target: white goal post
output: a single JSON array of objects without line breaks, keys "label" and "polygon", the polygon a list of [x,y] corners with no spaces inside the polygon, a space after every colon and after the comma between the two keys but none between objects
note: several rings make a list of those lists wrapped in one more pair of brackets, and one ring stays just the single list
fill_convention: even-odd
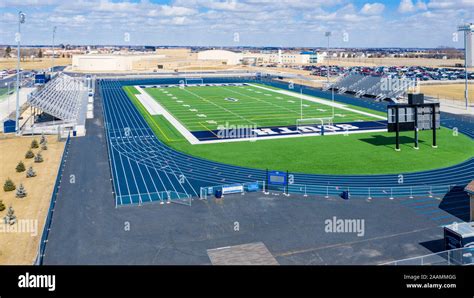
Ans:
[{"label": "white goal post", "polygon": [[325,130],[325,126],[332,126],[333,124],[333,117],[324,117],[320,118],[302,118],[296,119],[296,127],[300,134],[304,132],[304,127],[306,126],[310,126],[319,125],[321,128],[321,135],[324,135]]},{"label": "white goal post", "polygon": [[203,78],[197,77],[192,77],[188,78],[184,78],[184,83],[185,85],[196,84],[204,84]]}]

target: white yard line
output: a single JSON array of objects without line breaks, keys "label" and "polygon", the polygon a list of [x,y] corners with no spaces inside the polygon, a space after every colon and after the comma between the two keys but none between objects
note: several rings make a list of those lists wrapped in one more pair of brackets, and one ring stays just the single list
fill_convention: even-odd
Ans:
[{"label": "white yard line", "polygon": [[250,83],[247,85],[251,86],[265,90],[286,95],[294,97],[300,99],[304,99],[310,101],[345,110],[355,112],[355,113],[373,117],[379,119],[386,120],[386,117],[361,111],[354,109],[350,108],[345,105],[337,103],[327,100],[320,99],[310,96],[302,94],[298,94],[290,91],[282,90],[276,90],[257,85],[251,84]]},{"label": "white yard line", "polygon": [[[137,98],[143,103],[143,101],[147,102],[151,102],[151,101],[155,102],[158,107],[156,107],[160,114],[162,115],[193,145],[203,143],[197,139],[194,135],[171,114],[144,90],[138,86],[134,87],[139,91],[141,96]],[[147,106],[144,104],[145,108]]]}]

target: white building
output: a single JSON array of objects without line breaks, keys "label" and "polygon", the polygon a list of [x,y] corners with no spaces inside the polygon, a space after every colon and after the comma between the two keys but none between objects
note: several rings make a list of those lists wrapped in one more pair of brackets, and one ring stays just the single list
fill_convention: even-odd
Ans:
[{"label": "white building", "polygon": [[89,54],[87,55],[74,55],[72,61],[72,69],[82,71],[127,71],[144,69],[148,68],[152,65],[156,64],[166,56],[164,55],[107,55]]},{"label": "white building", "polygon": [[254,53],[248,52],[243,54],[243,61],[255,61],[256,64],[266,64],[270,63],[283,64],[309,64],[322,63],[324,60],[324,55],[319,53],[311,52],[282,52],[280,49],[278,52],[272,53]]},{"label": "white building", "polygon": [[74,55],[72,61],[72,71],[94,72],[135,71],[158,70],[162,69],[167,70],[175,70],[179,68],[203,65],[209,66],[249,64],[247,65],[270,64],[280,64],[284,65],[293,64],[300,64],[298,65],[321,63],[324,61],[324,55],[319,53],[311,52],[284,52],[280,50],[272,52],[236,52],[225,50],[207,50],[196,53],[192,53],[187,49],[160,49],[154,54],[96,54]]},{"label": "white building", "polygon": [[243,57],[242,53],[238,53],[230,51],[224,50],[207,50],[199,52],[197,56],[198,60],[209,60],[222,61],[223,64],[230,65],[237,65],[241,63]]},{"label": "white building", "polygon": [[322,54],[311,52],[283,52],[279,50],[276,52],[267,53],[259,52],[247,52],[239,53],[223,50],[207,50],[198,53],[198,60],[209,60],[222,61],[223,64],[231,65],[244,64],[268,64],[272,63],[281,64],[307,64],[322,63],[324,59]]}]

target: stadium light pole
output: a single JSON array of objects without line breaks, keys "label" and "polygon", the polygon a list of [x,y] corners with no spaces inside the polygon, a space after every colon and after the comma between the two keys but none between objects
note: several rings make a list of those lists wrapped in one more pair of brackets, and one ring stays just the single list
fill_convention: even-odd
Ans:
[{"label": "stadium light pole", "polygon": [[[331,33],[332,35],[331,31],[328,31],[324,33],[327,38],[327,83],[329,87],[329,85],[329,49],[329,44]],[[331,88],[332,101],[334,102],[334,88]],[[332,108],[332,116],[334,119],[334,105]]]},{"label": "stadium light pole", "polygon": [[327,31],[326,33],[325,31],[325,35],[327,38],[327,81],[329,85],[329,42],[331,34],[331,31]]},{"label": "stadium light pole", "polygon": [[470,23],[468,23],[458,26],[458,31],[460,31],[464,32],[464,58],[465,78],[465,104],[466,110],[467,110],[469,106],[468,95],[468,79],[467,58],[467,40],[468,34],[472,34],[474,30],[474,24]]},{"label": "stadium light pole", "polygon": [[16,88],[16,117],[15,121],[16,127],[16,134],[20,133],[19,132],[19,96],[20,74],[20,53],[21,31],[21,24],[25,23],[25,19],[26,15],[21,11],[19,11],[18,16],[18,32],[16,37],[17,41],[17,70],[16,83],[17,81]]},{"label": "stadium light pole", "polygon": [[54,70],[54,63],[55,47],[55,38],[56,28],[58,27],[54,26],[53,28],[52,39],[52,57],[51,61],[52,65],[51,68],[51,72],[55,71]]}]

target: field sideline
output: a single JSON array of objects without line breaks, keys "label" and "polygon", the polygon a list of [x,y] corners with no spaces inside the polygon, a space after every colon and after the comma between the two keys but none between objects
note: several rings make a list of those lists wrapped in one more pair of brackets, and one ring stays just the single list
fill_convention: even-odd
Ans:
[{"label": "field sideline", "polygon": [[[394,147],[394,133],[372,133],[354,134],[347,136],[340,135],[320,137],[311,137],[243,142],[195,145],[189,144],[163,116],[157,115],[153,116],[148,113],[135,96],[137,90],[131,86],[123,87],[130,98],[158,137],[167,144],[177,150],[192,155],[219,162],[253,168],[287,170],[293,172],[327,174],[382,174],[412,172],[446,167],[463,161],[472,157],[474,150],[474,142],[466,136],[462,135],[454,136],[451,130],[443,128],[438,131],[438,149],[431,148],[431,131],[420,132],[420,150],[413,150],[413,144],[412,133],[401,133],[401,152],[395,152]],[[380,112],[368,110],[372,113],[380,115]]]}]

